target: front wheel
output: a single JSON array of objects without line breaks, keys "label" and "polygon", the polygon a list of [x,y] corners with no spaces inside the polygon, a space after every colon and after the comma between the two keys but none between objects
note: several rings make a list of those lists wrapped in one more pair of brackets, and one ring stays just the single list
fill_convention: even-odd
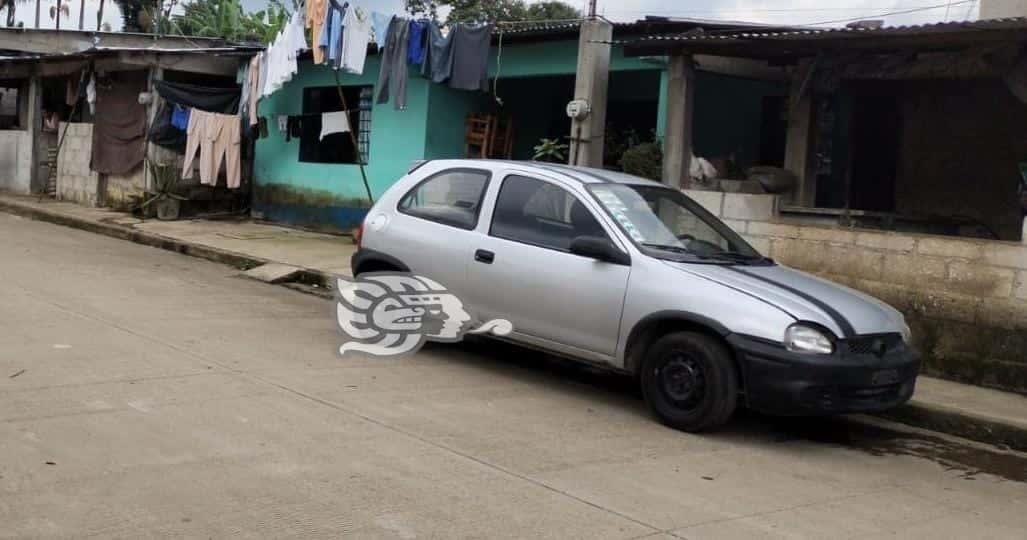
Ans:
[{"label": "front wheel", "polygon": [[640,380],[645,399],[656,416],[668,426],[688,432],[698,432],[718,427],[729,420],[737,405],[738,395],[738,378],[729,351],[717,340],[701,333],[689,332],[676,332],[662,337],[650,346],[643,362]]}]

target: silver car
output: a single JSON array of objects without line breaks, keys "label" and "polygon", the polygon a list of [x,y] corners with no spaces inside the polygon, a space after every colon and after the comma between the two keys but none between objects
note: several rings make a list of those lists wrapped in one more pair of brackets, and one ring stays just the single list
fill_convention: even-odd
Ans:
[{"label": "silver car", "polygon": [[383,271],[410,271],[444,284],[463,301],[466,310],[480,320],[508,319],[515,330],[505,340],[638,376],[647,403],[662,422],[686,431],[708,430],[726,422],[739,405],[774,414],[806,415],[877,411],[896,407],[911,398],[920,364],[902,314],[872,297],[778,264],[762,256],[731,229],[682,192],[648,180],[614,172],[527,162],[455,160],[419,163],[374,204],[363,225],[352,264],[354,275]]}]

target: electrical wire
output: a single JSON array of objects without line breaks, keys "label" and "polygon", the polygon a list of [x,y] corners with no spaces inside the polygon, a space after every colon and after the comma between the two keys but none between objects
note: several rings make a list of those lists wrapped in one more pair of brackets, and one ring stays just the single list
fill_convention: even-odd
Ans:
[{"label": "electrical wire", "polygon": [[813,26],[854,22],[861,20],[907,14],[943,8],[947,8],[951,6],[973,3],[977,0],[956,0],[947,3],[896,11],[881,13],[846,19],[840,19],[808,23],[805,25]]}]

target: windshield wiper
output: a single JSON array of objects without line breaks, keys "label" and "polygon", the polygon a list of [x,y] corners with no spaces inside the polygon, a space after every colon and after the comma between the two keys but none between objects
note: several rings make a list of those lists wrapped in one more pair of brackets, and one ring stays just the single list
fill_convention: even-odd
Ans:
[{"label": "windshield wiper", "polygon": [[749,255],[733,252],[724,251],[715,253],[699,255],[700,258],[716,260],[721,260],[734,262],[753,263],[760,263],[769,261],[769,259],[760,255]]},{"label": "windshield wiper", "polygon": [[646,243],[641,244],[645,247],[662,250],[691,255],[695,255],[695,253],[682,246],[677,246],[660,244]]}]

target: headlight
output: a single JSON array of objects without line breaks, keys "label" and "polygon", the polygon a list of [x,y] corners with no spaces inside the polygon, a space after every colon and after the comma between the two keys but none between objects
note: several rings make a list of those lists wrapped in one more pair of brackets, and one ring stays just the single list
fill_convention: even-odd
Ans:
[{"label": "headlight", "polygon": [[901,334],[904,342],[908,345],[912,343],[912,332],[908,324],[903,320],[902,325]]},{"label": "headlight", "polygon": [[826,355],[834,353],[834,344],[832,339],[824,332],[813,327],[801,324],[796,324],[787,328],[784,338],[784,343],[787,350],[794,352],[813,354],[822,354]]}]

